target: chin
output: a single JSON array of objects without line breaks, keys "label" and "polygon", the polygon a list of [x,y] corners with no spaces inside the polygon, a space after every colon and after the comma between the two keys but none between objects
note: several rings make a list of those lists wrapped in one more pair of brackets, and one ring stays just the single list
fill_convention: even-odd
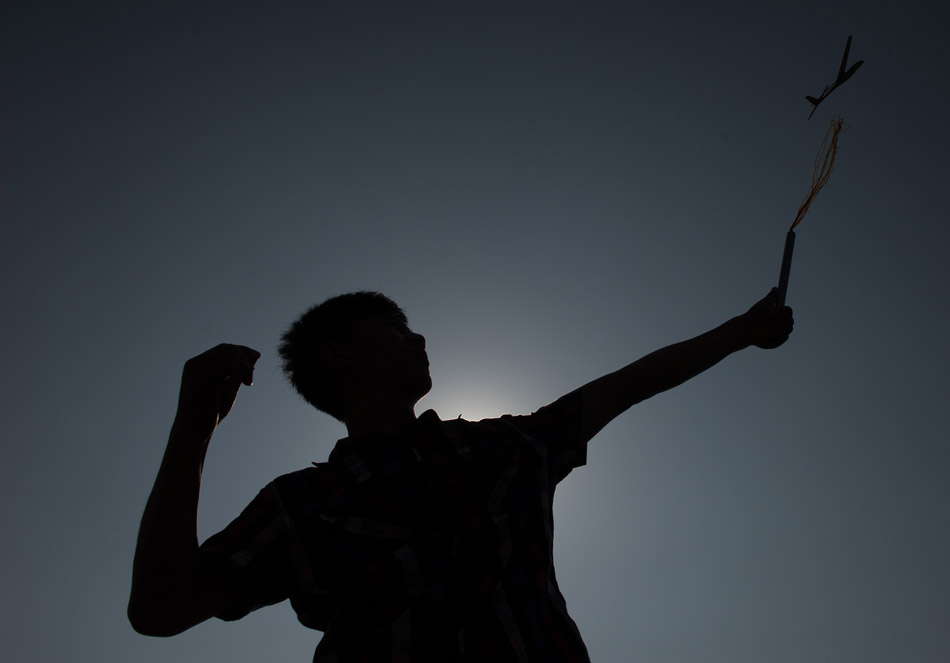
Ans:
[{"label": "chin", "polygon": [[420,400],[423,397],[431,390],[432,384],[431,377],[426,375],[419,388],[417,392],[418,394],[416,401]]}]

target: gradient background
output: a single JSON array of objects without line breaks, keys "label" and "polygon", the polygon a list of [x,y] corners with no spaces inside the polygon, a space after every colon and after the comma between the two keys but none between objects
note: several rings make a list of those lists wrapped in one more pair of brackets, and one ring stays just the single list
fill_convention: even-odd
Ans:
[{"label": "gradient background", "polygon": [[[393,297],[427,339],[434,389],[415,409],[470,419],[526,413],[657,348],[698,335],[747,309],[776,283],[786,229],[808,190],[813,160],[832,116],[846,118],[836,170],[800,228],[788,299],[797,320],[794,334],[779,350],[745,350],[680,387],[631,408],[592,440],[588,464],[561,483],[556,499],[556,563],[561,586],[595,662],[942,662],[950,660],[950,498],[946,425],[949,310],[947,295],[948,10],[905,3],[618,3],[350,2],[295,7],[147,9],[84,2],[81,9],[4,10],[2,25],[2,141],[4,418],[2,638],[7,661],[309,661],[321,633],[300,626],[287,602],[231,623],[212,620],[169,640],[136,635],[125,616],[137,527],[167,440],[184,360],[224,341],[261,350],[255,379],[215,435],[205,466],[199,518],[200,539],[220,530],[272,477],[324,460],[345,427],[300,400],[280,374],[276,347],[280,333],[307,307],[339,293],[372,288]],[[850,58],[867,64],[809,119],[805,99],[833,81],[848,33],[855,36]]]}]

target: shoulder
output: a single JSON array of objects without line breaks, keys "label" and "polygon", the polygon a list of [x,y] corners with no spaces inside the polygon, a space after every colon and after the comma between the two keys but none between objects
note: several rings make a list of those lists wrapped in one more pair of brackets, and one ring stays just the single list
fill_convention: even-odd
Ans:
[{"label": "shoulder", "polygon": [[315,463],[314,466],[301,469],[280,475],[274,479],[265,487],[265,491],[270,491],[278,503],[280,508],[289,514],[325,503],[340,487],[344,480],[338,469],[329,463]]},{"label": "shoulder", "polygon": [[513,416],[509,414],[503,414],[498,417],[486,418],[476,421],[472,421],[461,418],[441,421],[441,425],[444,431],[449,434],[468,435],[485,435],[499,437],[509,436],[518,430],[513,424]]},{"label": "shoulder", "polygon": [[322,476],[326,474],[326,463],[314,463],[313,466],[300,469],[280,475],[271,481],[269,485],[274,484],[279,487],[287,484],[308,483],[318,482]]},{"label": "shoulder", "polygon": [[461,418],[442,422],[443,430],[448,438],[475,449],[500,452],[526,446],[533,448],[537,447],[531,426],[526,425],[526,417],[506,414],[497,417],[487,418],[476,421],[469,421]]}]

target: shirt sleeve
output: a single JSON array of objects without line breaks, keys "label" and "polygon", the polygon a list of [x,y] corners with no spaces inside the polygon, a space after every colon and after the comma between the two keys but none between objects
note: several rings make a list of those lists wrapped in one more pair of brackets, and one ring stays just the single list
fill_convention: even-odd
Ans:
[{"label": "shirt sleeve", "polygon": [[199,558],[203,576],[225,591],[229,598],[225,605],[214,616],[227,621],[238,620],[254,610],[283,601],[290,596],[292,582],[288,527],[273,481],[261,490],[240,514],[227,527],[205,540],[199,547]]},{"label": "shirt sleeve", "polygon": [[529,415],[507,415],[503,418],[511,423],[522,432],[534,438],[546,451],[549,473],[552,485],[560,482],[575,468],[587,464],[587,440],[580,435],[580,393],[572,392],[547,405],[542,407]]}]

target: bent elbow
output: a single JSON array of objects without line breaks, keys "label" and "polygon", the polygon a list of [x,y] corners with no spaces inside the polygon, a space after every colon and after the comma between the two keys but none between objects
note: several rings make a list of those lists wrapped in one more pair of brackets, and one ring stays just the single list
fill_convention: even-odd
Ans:
[{"label": "bent elbow", "polygon": [[170,637],[178,634],[188,629],[190,624],[180,622],[176,624],[172,621],[161,617],[154,611],[148,611],[134,605],[130,602],[127,611],[128,620],[133,630],[142,635],[154,637]]}]

